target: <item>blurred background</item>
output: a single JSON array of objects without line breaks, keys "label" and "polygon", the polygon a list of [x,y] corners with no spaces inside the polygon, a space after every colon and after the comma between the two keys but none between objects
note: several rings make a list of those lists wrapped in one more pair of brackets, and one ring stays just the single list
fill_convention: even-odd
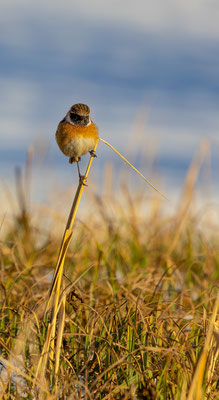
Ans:
[{"label": "blurred background", "polygon": [[[3,184],[13,185],[15,166],[24,167],[28,147],[33,149],[33,182],[35,199],[45,201],[48,191],[58,187],[64,189],[77,182],[76,167],[71,167],[56,145],[55,133],[58,122],[62,119],[72,104],[79,102],[87,103],[90,107],[92,119],[99,125],[100,136],[108,141],[127,157],[170,198],[180,193],[188,168],[203,139],[210,143],[203,166],[209,192],[214,198],[218,196],[219,146],[218,134],[219,130],[219,2],[215,0],[165,0],[115,0],[108,1],[96,0],[46,0],[1,0],[0,33],[1,68],[0,77],[0,132],[1,136],[0,157],[0,177]],[[98,157],[92,167],[92,180],[103,180],[102,171],[111,161],[116,177],[121,167],[130,174],[129,167],[122,164],[122,160],[103,144],[98,144]],[[153,189],[146,187],[140,177],[131,172],[134,183],[149,193]]]}]

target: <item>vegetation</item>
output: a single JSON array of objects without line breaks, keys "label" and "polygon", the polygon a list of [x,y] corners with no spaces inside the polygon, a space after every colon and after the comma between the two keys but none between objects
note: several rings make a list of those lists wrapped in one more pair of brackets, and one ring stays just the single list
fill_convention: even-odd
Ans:
[{"label": "vegetation", "polygon": [[[50,212],[50,220],[46,214],[48,230],[41,227],[45,216],[41,213],[41,225],[34,220],[34,211],[26,207],[24,200],[19,213],[1,238],[0,246],[1,268],[0,282],[1,294],[0,325],[1,372],[0,391],[2,399],[105,399],[217,399],[219,395],[219,366],[217,360],[219,336],[219,324],[217,319],[219,271],[218,239],[210,220],[204,224],[204,214],[190,208],[194,193],[195,165],[189,172],[178,210],[175,215],[162,214],[161,203],[167,201],[145,197],[148,192],[132,194],[124,187],[114,198],[113,193],[99,197],[86,188],[90,194],[86,201],[90,206],[87,214],[80,209],[65,262],[63,281],[66,289],[65,319],[58,373],[54,373],[57,353],[50,355],[44,378],[38,379],[36,372],[48,331],[48,326],[44,312],[61,241],[59,214]],[[63,231],[65,223],[61,218]]]}]

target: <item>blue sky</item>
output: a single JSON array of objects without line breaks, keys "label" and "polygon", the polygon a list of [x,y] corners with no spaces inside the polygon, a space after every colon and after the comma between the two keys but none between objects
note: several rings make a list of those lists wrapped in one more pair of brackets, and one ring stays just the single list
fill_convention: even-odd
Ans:
[{"label": "blue sky", "polygon": [[[89,103],[93,120],[99,125],[100,135],[124,153],[133,149],[133,153],[141,152],[147,161],[154,154],[165,181],[182,183],[188,166],[203,137],[209,139],[212,145],[212,155],[213,175],[215,182],[219,169],[218,154],[219,108],[219,4],[217,0],[178,1],[170,0],[104,1],[96,0],[90,1],[50,0],[46,1],[5,0],[1,2],[0,31],[1,68],[0,73],[1,93],[0,121],[1,143],[0,154],[1,178],[13,172],[14,165],[23,165],[27,146],[34,146],[36,165],[39,152],[45,147],[46,168],[58,168],[62,171],[69,167],[66,160],[57,147],[54,138],[56,127],[70,106],[77,102]],[[106,149],[101,146],[101,153],[97,165],[101,168],[106,161],[112,159],[117,168],[120,162]]]}]

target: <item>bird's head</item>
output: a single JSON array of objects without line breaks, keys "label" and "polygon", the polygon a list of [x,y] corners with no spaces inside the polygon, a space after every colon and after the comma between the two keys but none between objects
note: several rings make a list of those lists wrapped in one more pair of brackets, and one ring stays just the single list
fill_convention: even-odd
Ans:
[{"label": "bird's head", "polygon": [[86,104],[82,104],[80,103],[72,106],[67,114],[67,121],[74,125],[83,126],[91,125],[90,124],[91,122],[89,114],[90,113],[90,109]]}]

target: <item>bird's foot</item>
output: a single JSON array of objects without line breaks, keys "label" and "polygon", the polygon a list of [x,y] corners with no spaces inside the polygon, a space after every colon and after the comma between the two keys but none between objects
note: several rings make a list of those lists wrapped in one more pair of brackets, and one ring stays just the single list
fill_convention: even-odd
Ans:
[{"label": "bird's foot", "polygon": [[96,155],[94,150],[92,150],[88,153],[90,153],[91,157],[97,158],[97,155]]},{"label": "bird's foot", "polygon": [[76,162],[80,162],[81,161],[81,157],[70,157],[69,159],[69,163],[72,164]]},{"label": "bird's foot", "polygon": [[83,185],[84,186],[89,186],[85,183],[86,181],[86,177],[83,175],[81,175],[79,165],[79,161],[81,160],[77,161],[77,165],[79,180],[79,184]]},{"label": "bird's foot", "polygon": [[79,183],[83,185],[84,186],[89,186],[83,181],[85,180],[86,182],[86,179],[84,175],[80,175],[79,178]]},{"label": "bird's foot", "polygon": [[74,157],[70,157],[69,160],[69,164],[72,164],[76,161]]}]

